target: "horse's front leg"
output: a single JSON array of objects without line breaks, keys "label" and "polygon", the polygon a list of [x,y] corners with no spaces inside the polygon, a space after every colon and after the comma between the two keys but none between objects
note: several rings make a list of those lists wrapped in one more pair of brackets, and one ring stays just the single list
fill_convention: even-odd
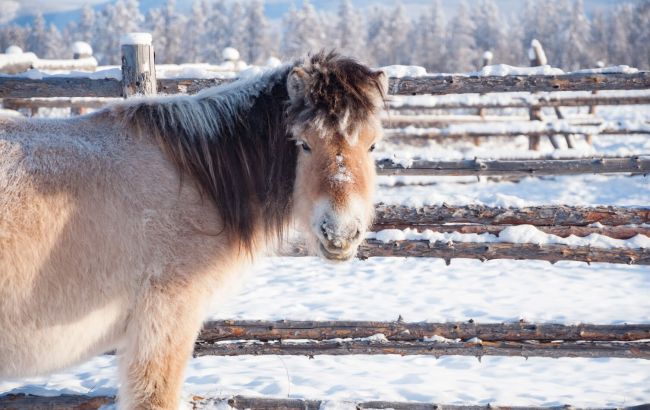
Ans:
[{"label": "horse's front leg", "polygon": [[207,294],[196,286],[192,287],[186,283],[153,283],[143,294],[132,313],[128,326],[125,346],[120,351],[120,363],[121,383],[118,399],[118,407],[122,410],[150,409],[163,410],[178,410],[185,366],[192,353],[196,336],[200,329]]}]

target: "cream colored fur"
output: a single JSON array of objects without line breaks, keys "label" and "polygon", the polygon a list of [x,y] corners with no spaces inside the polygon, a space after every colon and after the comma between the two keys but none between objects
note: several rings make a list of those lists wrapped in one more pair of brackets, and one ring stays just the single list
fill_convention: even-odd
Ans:
[{"label": "cream colored fur", "polygon": [[183,370],[202,322],[204,307],[212,293],[242,262],[237,251],[217,235],[206,235],[199,232],[219,232],[220,226],[213,203],[201,198],[191,182],[181,184],[176,170],[152,141],[130,137],[109,114],[66,120],[1,120],[0,127],[0,297],[0,379],[22,377],[47,373],[114,349],[120,354],[122,379],[121,408],[177,408]]}]

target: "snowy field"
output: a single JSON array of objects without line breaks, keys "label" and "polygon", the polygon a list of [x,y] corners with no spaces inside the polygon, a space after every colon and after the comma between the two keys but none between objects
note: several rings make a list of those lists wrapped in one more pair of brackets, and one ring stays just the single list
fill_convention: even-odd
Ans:
[{"label": "snowy field", "polygon": [[[238,295],[226,301],[215,300],[209,319],[396,320],[400,315],[407,321],[444,321],[509,322],[524,319],[530,322],[621,324],[626,323],[650,323],[650,271],[649,267],[585,263],[498,260],[486,262],[456,259],[447,267],[442,260],[425,258],[374,258],[333,265],[314,258],[267,258],[247,274]],[[482,404],[548,406],[570,404],[576,406],[629,406],[650,402],[650,361],[637,359],[563,359],[484,357],[480,361],[472,357],[387,356],[318,356],[314,358],[282,356],[201,357],[189,361],[183,395],[187,398],[196,395],[211,397],[237,395],[319,399],[340,401],[343,409],[346,401],[376,400],[432,402],[450,404]],[[526,178],[515,182],[498,182],[484,178],[422,177],[380,177],[377,200],[415,206],[423,204],[481,204],[504,206],[556,204],[650,206],[650,176],[616,176],[582,175],[563,177]],[[400,146],[386,142],[378,148],[377,157],[418,155],[427,158],[480,158],[650,154],[649,136],[596,136],[593,147],[581,142],[575,150],[554,150],[544,138],[541,152],[529,152],[526,137],[485,141],[479,148],[468,142],[439,144],[432,142],[419,148]],[[0,382],[0,393],[114,395],[117,388],[115,356],[103,356],[51,376]],[[619,107],[599,110],[599,115],[608,120],[633,119],[644,123],[650,120],[649,107]]]}]

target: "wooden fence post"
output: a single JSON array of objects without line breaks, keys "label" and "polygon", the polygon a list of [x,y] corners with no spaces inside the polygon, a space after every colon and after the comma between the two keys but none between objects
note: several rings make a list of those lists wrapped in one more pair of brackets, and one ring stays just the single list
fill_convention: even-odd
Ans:
[{"label": "wooden fence post", "polygon": [[153,45],[152,44],[152,36],[148,33],[130,33],[123,36],[121,40],[122,64],[122,89],[123,97],[127,98],[134,95],[153,95],[157,93],[157,88]]},{"label": "wooden fence post", "polygon": [[[546,65],[548,63],[545,53],[541,44],[536,38],[531,41],[531,46],[528,52],[531,67]],[[532,106],[529,111],[529,117],[531,121],[542,121],[542,109],[538,106]],[[529,149],[534,150],[539,150],[540,140],[540,136],[531,136],[529,139]]]},{"label": "wooden fence post", "polygon": [[[72,47],[73,55],[73,59],[75,60],[92,57],[93,53],[92,47],[87,43],[83,41],[76,41]],[[82,115],[86,113],[87,109],[84,107],[71,107],[71,115]]]}]

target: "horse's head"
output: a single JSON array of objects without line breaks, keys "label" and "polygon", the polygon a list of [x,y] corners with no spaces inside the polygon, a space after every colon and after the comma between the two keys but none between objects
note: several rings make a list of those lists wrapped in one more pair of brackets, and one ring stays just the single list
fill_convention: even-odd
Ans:
[{"label": "horse's head", "polygon": [[382,133],[379,115],[382,107],[387,84],[385,75],[381,72],[375,72],[353,60],[333,54],[319,53],[294,67],[288,76],[287,84],[290,101],[288,111],[289,126],[299,149],[293,203],[298,220],[307,231],[307,237],[314,251],[330,260],[348,260],[354,256],[373,217],[374,209],[373,203],[375,166],[371,152]]}]

